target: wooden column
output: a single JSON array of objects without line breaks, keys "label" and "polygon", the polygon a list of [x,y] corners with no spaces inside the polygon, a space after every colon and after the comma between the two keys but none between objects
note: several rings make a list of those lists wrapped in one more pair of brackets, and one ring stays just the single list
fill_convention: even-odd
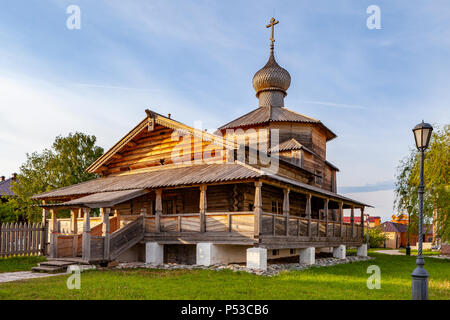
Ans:
[{"label": "wooden column", "polygon": [[116,217],[116,224],[117,222],[116,227],[117,227],[116,230],[120,229],[121,228],[120,219],[120,213],[118,209],[114,209],[114,217]]},{"label": "wooden column", "polygon": [[364,239],[364,226],[365,228],[364,219],[364,207],[359,208],[361,209],[361,239],[365,240]]},{"label": "wooden column", "polygon": [[156,197],[155,202],[155,230],[156,232],[160,232],[160,220],[162,212],[162,189],[157,189],[159,190],[155,190]]},{"label": "wooden column", "polygon": [[[47,222],[48,210],[44,208],[42,212],[42,225],[43,231],[41,237],[41,254],[43,255],[47,255],[47,251],[48,233],[48,224]],[[45,201],[42,201],[42,204],[45,204]]]},{"label": "wooden column", "polygon": [[307,194],[306,199],[306,216],[308,220],[307,231],[307,236],[310,237],[311,237],[312,233],[311,222],[311,200],[312,196],[311,194]]},{"label": "wooden column", "polygon": [[90,210],[89,208],[85,208],[83,209],[84,217],[83,229],[82,244],[82,259],[87,262],[89,262],[91,258],[91,238],[90,229],[91,231],[90,224]]},{"label": "wooden column", "polygon": [[285,222],[286,236],[289,236],[289,227],[290,209],[290,204],[289,197],[290,189],[288,188],[284,188],[286,189],[283,189],[284,194],[283,205],[283,214],[285,217]]},{"label": "wooden column", "polygon": [[262,214],[262,182],[260,181],[256,181],[255,184],[255,190],[254,211],[254,234],[257,239],[260,235],[261,228]]},{"label": "wooden column", "polygon": [[51,218],[50,223],[50,232],[51,230],[50,239],[50,257],[53,258],[57,258],[57,234],[58,230],[57,213],[56,209],[50,209]]},{"label": "wooden column", "polygon": [[206,220],[205,216],[207,209],[207,197],[206,193],[207,187],[206,185],[201,185],[200,188],[200,201],[199,205],[200,217],[200,232],[205,232],[206,230]]},{"label": "wooden column", "polygon": [[78,218],[82,218],[83,214],[82,211],[83,213],[82,208],[79,208],[78,211]]},{"label": "wooden column", "polygon": [[70,210],[71,218],[70,226],[71,228],[71,234],[76,234],[78,233],[77,216],[77,211],[76,209],[72,209]]},{"label": "wooden column", "polygon": [[352,204],[351,209],[351,237],[353,240],[354,236],[354,207]]},{"label": "wooden column", "polygon": [[102,236],[104,236],[104,258],[108,260],[109,259],[110,245],[110,221],[109,217],[111,209],[109,208],[101,208],[101,214],[103,219],[102,232]]},{"label": "wooden column", "polygon": [[339,212],[338,212],[340,224],[340,237],[343,238],[344,238],[343,231],[343,202],[339,202]]},{"label": "wooden column", "polygon": [[329,199],[328,198],[324,200],[324,212],[326,224],[325,231],[326,236],[328,239],[328,235],[329,231],[328,229],[329,217],[329,211],[328,207],[329,203]]}]

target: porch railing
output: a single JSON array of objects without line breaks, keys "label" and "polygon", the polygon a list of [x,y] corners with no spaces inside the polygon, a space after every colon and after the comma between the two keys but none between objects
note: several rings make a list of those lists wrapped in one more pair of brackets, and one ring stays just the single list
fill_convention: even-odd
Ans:
[{"label": "porch railing", "polygon": [[[261,218],[260,235],[299,237],[326,238],[357,239],[362,238],[362,226],[354,224],[352,233],[352,223],[342,223],[342,231],[340,221],[330,221],[315,219],[309,219],[305,217],[291,216],[263,212]],[[145,232],[150,233],[178,233],[201,232],[201,213],[184,213],[182,214],[174,214],[155,216],[145,216]],[[205,213],[205,232],[212,232],[216,233],[231,232],[246,234],[253,234],[255,227],[255,217],[254,212],[218,212],[218,213]],[[308,234],[308,225],[310,222],[310,234]]]}]

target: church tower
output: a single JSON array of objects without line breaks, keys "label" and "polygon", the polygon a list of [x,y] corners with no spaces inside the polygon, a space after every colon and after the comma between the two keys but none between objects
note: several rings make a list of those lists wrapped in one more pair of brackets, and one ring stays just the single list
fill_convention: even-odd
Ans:
[{"label": "church tower", "polygon": [[273,18],[266,27],[271,29],[270,46],[270,54],[267,63],[259,70],[255,74],[252,81],[258,100],[258,108],[220,127],[219,131],[223,136],[241,143],[250,144],[250,141],[259,141],[258,151],[264,149],[268,153],[297,166],[301,169],[310,172],[315,178],[315,185],[331,191],[336,191],[336,173],[338,169],[326,160],[326,143],[337,136],[319,120],[310,117],[291,110],[285,107],[284,99],[291,84],[291,77],[288,71],[280,66],[277,62],[274,55],[274,27],[280,22]]}]

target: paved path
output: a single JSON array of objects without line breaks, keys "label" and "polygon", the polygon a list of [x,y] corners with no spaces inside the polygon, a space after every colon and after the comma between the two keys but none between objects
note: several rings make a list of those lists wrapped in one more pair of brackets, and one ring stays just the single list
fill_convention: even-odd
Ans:
[{"label": "paved path", "polygon": [[41,273],[37,273],[29,271],[22,271],[20,272],[16,272],[0,273],[0,283],[9,282],[14,281],[31,279],[48,277],[53,276],[57,276],[65,273],[55,274]]},{"label": "paved path", "polygon": [[385,254],[392,255],[404,255],[406,254],[401,252],[398,250],[395,249],[391,250],[380,250],[374,252]]}]

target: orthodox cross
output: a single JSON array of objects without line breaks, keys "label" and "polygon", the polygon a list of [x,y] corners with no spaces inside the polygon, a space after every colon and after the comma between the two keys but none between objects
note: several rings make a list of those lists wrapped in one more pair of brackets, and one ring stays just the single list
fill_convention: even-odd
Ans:
[{"label": "orthodox cross", "polygon": [[273,52],[274,46],[274,41],[275,43],[274,34],[274,26],[280,22],[276,20],[276,19],[272,17],[270,21],[270,24],[267,25],[266,28],[271,28],[271,39],[270,37],[271,45],[271,49]]}]

